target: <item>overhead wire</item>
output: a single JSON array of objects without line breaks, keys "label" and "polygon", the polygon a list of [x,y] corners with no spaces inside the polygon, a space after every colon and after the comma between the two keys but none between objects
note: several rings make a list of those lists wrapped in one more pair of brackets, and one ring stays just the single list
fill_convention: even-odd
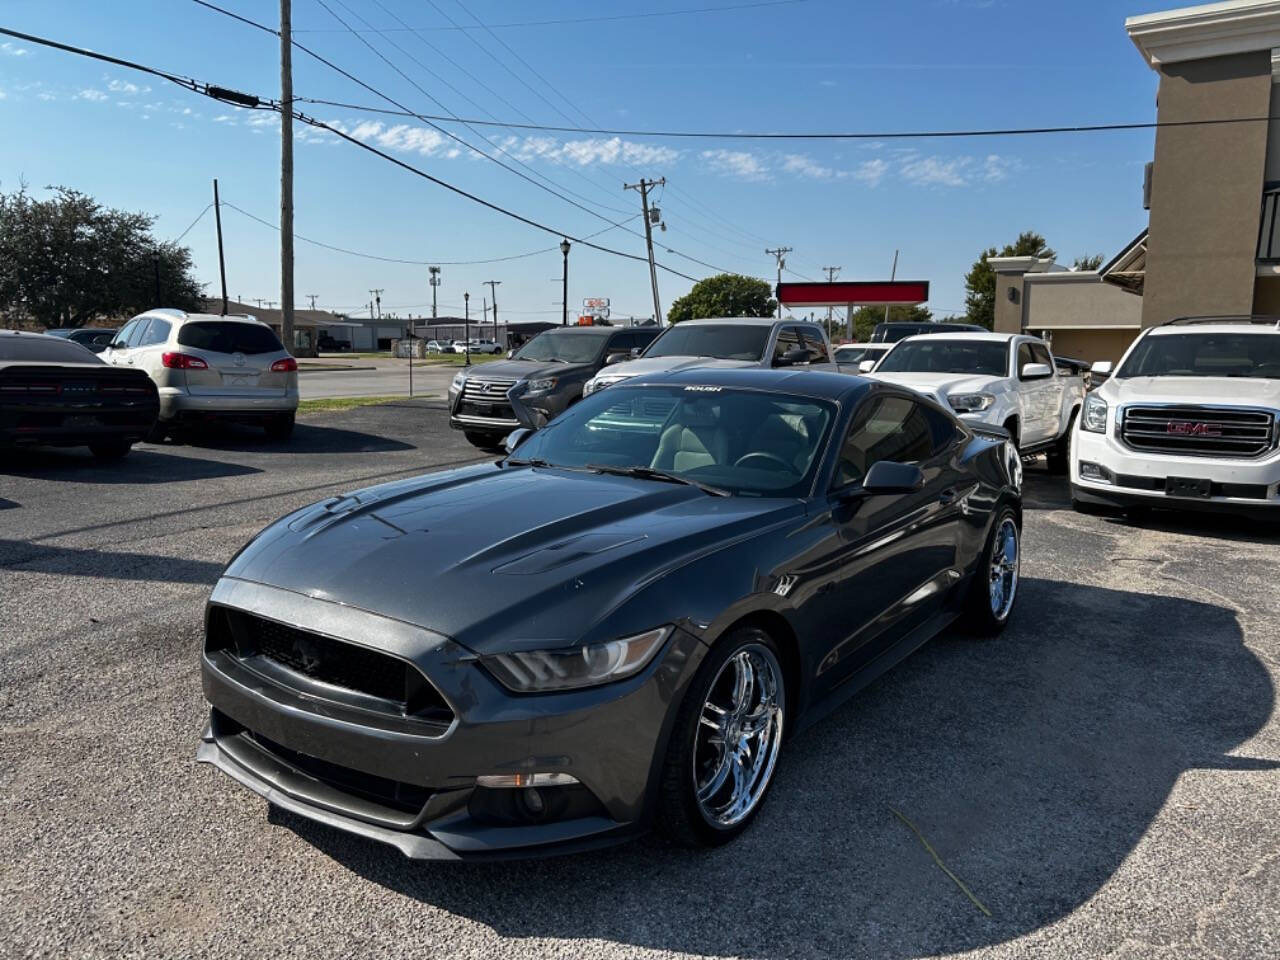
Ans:
[{"label": "overhead wire", "polygon": [[176,238],[169,242],[175,245],[181,242],[185,237],[203,218],[213,206],[212,202],[205,207],[182,233]]}]

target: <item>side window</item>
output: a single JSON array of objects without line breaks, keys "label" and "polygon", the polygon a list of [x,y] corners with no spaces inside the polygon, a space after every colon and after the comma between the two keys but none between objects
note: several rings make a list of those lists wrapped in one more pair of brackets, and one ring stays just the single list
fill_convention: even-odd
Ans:
[{"label": "side window", "polygon": [[153,318],[138,342],[137,346],[147,346],[165,343],[169,336],[171,325],[168,321],[157,318]]},{"label": "side window", "polygon": [[1019,346],[1017,351],[1016,370],[1016,376],[1021,380],[1023,367],[1029,363],[1036,362],[1033,357],[1030,343],[1026,342],[1022,342]]},{"label": "side window", "polygon": [[657,336],[657,331],[651,330],[640,330],[633,332],[637,346],[643,350],[649,346]]},{"label": "side window", "polygon": [[801,328],[805,348],[809,351],[809,363],[826,363],[831,361],[826,344],[819,328],[807,326]]},{"label": "side window", "polygon": [[610,339],[607,351],[608,353],[625,351],[629,352],[633,347],[637,345],[635,335],[629,332],[616,334]]},{"label": "side window", "polygon": [[137,324],[133,328],[129,335],[127,342],[129,348],[134,348],[140,345],[143,339],[143,335],[153,321],[149,318],[143,317],[138,319]]},{"label": "side window", "polygon": [[127,345],[129,338],[136,330],[143,318],[135,318],[129,322],[116,333],[113,342]]},{"label": "side window", "polygon": [[1047,348],[1041,344],[1031,344],[1030,347],[1034,362],[1046,364],[1052,370],[1054,366],[1052,358]]},{"label": "side window", "polygon": [[782,358],[785,354],[802,346],[797,328],[790,326],[780,328],[778,332],[773,354],[773,358],[775,363]]},{"label": "side window", "polygon": [[855,415],[842,445],[833,486],[838,487],[860,482],[874,463],[885,460],[902,463],[916,463],[929,459],[935,450],[935,438],[925,411],[913,400],[896,396],[879,396],[866,401]]}]

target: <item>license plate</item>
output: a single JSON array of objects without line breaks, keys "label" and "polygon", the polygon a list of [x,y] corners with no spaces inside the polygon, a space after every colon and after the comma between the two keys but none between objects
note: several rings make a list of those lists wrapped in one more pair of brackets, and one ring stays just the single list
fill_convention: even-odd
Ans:
[{"label": "license plate", "polygon": [[98,423],[98,417],[87,415],[71,415],[63,418],[63,427],[79,427],[96,426]]},{"label": "license plate", "polygon": [[1170,496],[1207,499],[1211,497],[1211,481],[1207,479],[1175,477],[1169,476],[1166,481],[1166,494]]},{"label": "license plate", "polygon": [[251,377],[245,376],[229,376],[227,380],[228,385],[237,386],[246,386],[250,384]]}]

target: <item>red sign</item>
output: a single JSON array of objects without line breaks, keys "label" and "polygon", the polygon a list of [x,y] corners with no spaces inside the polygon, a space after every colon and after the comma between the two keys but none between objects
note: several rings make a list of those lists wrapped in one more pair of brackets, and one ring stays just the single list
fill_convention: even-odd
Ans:
[{"label": "red sign", "polygon": [[784,282],[777,285],[777,297],[782,305],[792,307],[862,305],[878,306],[913,305],[928,301],[929,281],[838,281],[834,282]]}]

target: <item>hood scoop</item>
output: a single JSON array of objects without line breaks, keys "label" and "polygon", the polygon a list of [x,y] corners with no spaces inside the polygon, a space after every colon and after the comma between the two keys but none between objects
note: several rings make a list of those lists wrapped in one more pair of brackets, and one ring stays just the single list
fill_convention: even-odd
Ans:
[{"label": "hood scoop", "polygon": [[534,575],[546,573],[588,557],[598,555],[607,551],[646,539],[646,534],[608,533],[590,533],[580,535],[537,550],[495,567],[492,572],[513,575]]}]

